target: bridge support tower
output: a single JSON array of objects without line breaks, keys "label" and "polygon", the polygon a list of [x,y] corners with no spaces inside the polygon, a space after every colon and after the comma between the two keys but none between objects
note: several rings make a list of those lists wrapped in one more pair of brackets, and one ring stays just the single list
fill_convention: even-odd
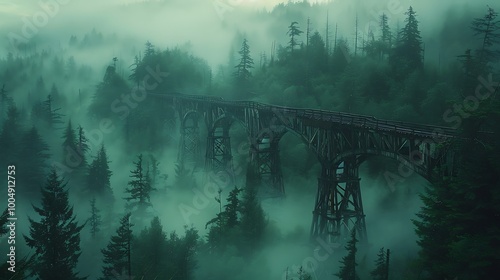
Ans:
[{"label": "bridge support tower", "polygon": [[205,170],[208,172],[212,172],[216,173],[221,172],[225,172],[230,175],[234,181],[234,172],[232,164],[232,160],[231,143],[229,133],[229,129],[231,125],[231,120],[228,118],[223,118],[215,123],[212,129],[209,131],[207,139]]},{"label": "bridge support tower", "polygon": [[313,220],[311,228],[311,238],[323,237],[332,242],[339,242],[349,238],[349,234],[352,230],[356,230],[356,236],[361,241],[366,241],[367,238],[365,220],[365,216],[362,203],[358,170],[360,162],[358,157],[353,156],[346,159],[339,164],[331,165],[323,163],[322,173],[318,181],[318,189],[313,216]]},{"label": "bridge support tower", "polygon": [[285,193],[281,168],[279,150],[279,138],[277,137],[272,138],[267,136],[255,139],[250,146],[250,159],[249,168],[251,168],[259,174],[255,174],[260,177],[259,195],[263,198],[269,198],[284,197]]},{"label": "bridge support tower", "polygon": [[198,124],[199,122],[198,115],[194,113],[188,114],[187,114],[182,121],[181,126],[181,136],[179,152],[178,157],[178,161],[182,164],[194,168],[198,167],[201,160],[200,138],[199,133],[199,128]]}]

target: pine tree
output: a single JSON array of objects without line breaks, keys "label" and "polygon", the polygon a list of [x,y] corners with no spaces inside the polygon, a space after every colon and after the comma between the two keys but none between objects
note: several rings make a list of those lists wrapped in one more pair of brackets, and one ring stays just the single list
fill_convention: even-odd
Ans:
[{"label": "pine tree", "polygon": [[231,190],[227,199],[227,203],[224,207],[225,225],[226,229],[230,229],[235,227],[239,224],[238,213],[238,212],[240,208],[240,200],[238,196],[241,191],[241,189],[239,189],[235,186],[233,190]]},{"label": "pine tree", "polygon": [[91,236],[94,240],[100,230],[100,227],[102,222],[100,212],[98,208],[96,206],[96,200],[94,197],[90,202],[91,209],[90,211],[91,215],[89,219]]},{"label": "pine tree", "polygon": [[72,168],[76,169],[82,165],[82,159],[78,151],[77,144],[77,140],[76,136],[75,131],[72,126],[71,120],[69,120],[66,128],[64,132],[63,139],[64,139],[62,144],[63,152],[63,163]]},{"label": "pine tree", "polygon": [[260,179],[256,171],[249,167],[247,177],[247,182],[245,187],[241,204],[241,228],[242,234],[248,247],[250,247],[245,249],[255,249],[262,243],[267,222],[265,216],[265,214],[259,201],[257,196]]},{"label": "pine tree", "polygon": [[450,231],[452,226],[449,220],[446,218],[451,212],[449,199],[453,194],[448,185],[450,181],[446,180],[434,187],[431,186],[427,188],[424,194],[419,196],[424,204],[417,216],[419,220],[412,220],[416,227],[416,232],[419,237],[418,244],[421,248],[420,255],[420,259],[423,267],[432,274],[435,279],[445,279],[448,273],[442,270],[450,259],[448,246],[453,238]]},{"label": "pine tree", "polygon": [[133,163],[135,164],[135,169],[131,171],[130,177],[133,179],[128,182],[129,187],[124,191],[130,195],[124,199],[128,202],[128,207],[137,207],[140,214],[145,214],[147,207],[151,206],[150,200],[150,196],[151,192],[155,190],[151,185],[149,178],[148,180],[149,175],[143,170],[143,163],[142,154],[140,154],[137,161]]},{"label": "pine tree", "polygon": [[319,32],[314,32],[309,41],[308,53],[311,71],[310,75],[314,76],[318,74],[318,73],[322,73],[326,72],[328,64],[327,65],[328,59],[328,55],[327,50],[325,46],[325,43]]},{"label": "pine tree", "polygon": [[380,17],[380,23],[379,23],[381,31],[380,37],[380,41],[388,45],[386,46],[390,48],[392,36],[389,25],[388,24],[388,18],[386,14],[384,12]]},{"label": "pine tree", "polygon": [[380,17],[380,23],[379,23],[381,31],[379,42],[377,45],[379,46],[379,54],[381,57],[390,53],[391,46],[392,44],[392,36],[389,25],[388,24],[388,18],[387,16],[384,12]]},{"label": "pine tree", "polygon": [[[452,149],[460,158],[460,163],[455,168],[453,177],[449,176],[433,182],[421,196],[423,206],[417,215],[418,219],[414,220],[420,248],[419,257],[425,271],[431,279],[452,279],[456,277],[467,279],[488,279],[498,271],[498,258],[497,249],[500,244],[500,224],[491,221],[496,219],[496,213],[500,213],[500,182],[499,178],[500,168],[498,161],[500,150],[498,146],[499,140],[500,104],[495,100],[488,104],[484,104],[482,110],[474,111],[469,118],[463,120],[462,129],[459,138],[446,145],[442,149]],[[486,130],[492,132],[492,136],[484,137],[479,131]]]},{"label": "pine tree", "polygon": [[167,239],[159,218],[157,216],[152,219],[150,226],[142,231],[140,237],[134,243],[133,249],[134,255],[137,259],[134,265],[134,270],[136,275],[140,275],[146,279],[167,279],[167,262],[172,256],[167,254]]},{"label": "pine tree", "polygon": [[42,103],[42,113],[41,117],[45,122],[49,129],[50,128],[58,128],[59,125],[63,123],[61,119],[63,115],[57,112],[61,109],[59,108],[53,108],[53,99],[51,95],[48,95],[46,100]]},{"label": "pine tree", "polygon": [[81,156],[82,160],[82,166],[87,166],[86,154],[89,150],[90,148],[88,144],[88,140],[86,136],[85,137],[84,129],[79,125],[77,129],[78,129],[78,137],[76,147],[77,145],[77,151],[80,156]]},{"label": "pine tree", "polygon": [[254,61],[253,60],[250,55],[250,51],[247,39],[244,39],[242,45],[241,49],[238,53],[240,54],[240,60],[239,64],[235,66],[236,70],[235,74],[237,85],[242,86],[248,86],[248,82],[250,81],[251,75],[250,69],[253,68]]},{"label": "pine tree", "polygon": [[371,271],[371,273],[372,279],[377,280],[388,280],[388,266],[387,259],[388,255],[385,252],[383,246],[379,251],[377,258],[375,261],[375,269]]},{"label": "pine tree", "polygon": [[219,205],[219,211],[216,216],[216,217],[207,222],[205,226],[205,230],[210,224],[211,227],[207,235],[208,244],[211,249],[217,249],[221,250],[225,244],[222,240],[223,240],[224,220],[224,214],[222,210],[222,206],[221,195],[222,191],[220,188],[218,191],[218,196],[214,199]]},{"label": "pine tree", "polygon": [[405,77],[416,69],[421,69],[423,65],[422,54],[422,43],[419,29],[418,28],[418,21],[416,18],[416,14],[411,5],[406,13],[407,17],[405,20],[406,24],[400,32],[396,47],[393,51],[391,58],[391,63],[395,71]]},{"label": "pine tree", "polygon": [[219,213],[211,220],[207,222],[206,227],[211,226],[208,235],[208,240],[210,247],[222,250],[228,245],[235,245],[235,230],[239,223],[238,215],[240,210],[240,203],[239,194],[242,190],[235,187],[229,194],[226,200],[226,204],[222,207],[221,195],[222,191],[219,188],[218,197],[215,197],[216,202],[219,203]]},{"label": "pine tree", "polygon": [[130,222],[131,213],[127,213],[120,221],[120,226],[112,237],[106,248],[101,250],[104,257],[103,261],[104,265],[102,269],[103,276],[100,280],[112,280],[131,279],[131,245],[133,237],[131,228],[133,226]]},{"label": "pine tree", "polygon": [[340,262],[342,264],[338,273],[335,274],[339,279],[344,280],[360,280],[356,272],[356,265],[357,267],[356,258],[356,251],[357,253],[356,243],[359,241],[356,237],[356,230],[351,230],[351,238],[345,247],[348,253]]},{"label": "pine tree", "polygon": [[300,34],[304,32],[298,28],[298,22],[295,22],[295,21],[290,24],[287,34],[290,38],[289,45],[290,52],[293,54],[295,46],[299,45],[299,43],[297,41],[296,37],[300,36]]},{"label": "pine tree", "polygon": [[23,185],[23,188],[19,190],[31,198],[36,198],[40,195],[39,191],[42,186],[41,182],[43,182],[48,170],[48,159],[50,158],[49,147],[39,134],[36,128],[33,127],[23,135],[19,143],[22,145],[23,149],[19,152],[17,156],[19,160],[19,170],[22,170],[22,176],[18,176],[19,185]]},{"label": "pine tree", "polygon": [[185,233],[184,237],[179,240],[175,256],[175,263],[176,271],[172,272],[180,279],[185,280],[193,279],[193,271],[196,266],[196,261],[195,254],[198,243],[199,236],[197,229],[185,227]]},{"label": "pine tree", "polygon": [[4,119],[6,116],[6,112],[9,107],[13,105],[13,102],[12,97],[11,97],[7,94],[7,90],[5,88],[5,84],[3,84],[1,89],[0,90],[0,122],[2,122],[3,124]]},{"label": "pine tree", "polygon": [[0,162],[3,166],[12,164],[16,159],[18,151],[22,146],[19,143],[21,131],[20,113],[15,105],[12,105],[8,107],[7,118],[3,123],[2,128],[0,135],[0,147],[10,147],[0,149]]},{"label": "pine tree", "polygon": [[40,208],[33,206],[34,210],[41,216],[40,222],[36,222],[29,217],[30,227],[29,237],[24,234],[24,237],[28,246],[35,249],[36,257],[36,262],[34,266],[33,273],[41,280],[57,280],[86,279],[86,277],[79,277],[75,270],[80,254],[80,232],[84,225],[78,225],[75,217],[73,213],[73,207],[69,206],[68,199],[68,193],[65,189],[66,185],[58,176],[55,170],[52,170],[47,179],[45,186],[42,190],[42,204]]},{"label": "pine tree", "polygon": [[[496,61],[500,56],[500,50],[498,50],[498,44],[500,44],[500,20],[497,20],[498,13],[495,10],[488,6],[488,10],[486,14],[481,18],[475,18],[472,23],[471,27],[474,32],[474,35],[480,37],[482,41],[481,49],[477,50],[478,62],[486,71],[488,67],[487,64]],[[497,45],[497,48],[494,47]]]},{"label": "pine tree", "polygon": [[106,199],[104,200],[109,202],[112,197],[112,190],[110,184],[110,180],[112,173],[109,167],[109,162],[105,148],[103,144],[92,162],[89,166],[87,178],[87,193],[90,197],[97,196],[102,196]]}]

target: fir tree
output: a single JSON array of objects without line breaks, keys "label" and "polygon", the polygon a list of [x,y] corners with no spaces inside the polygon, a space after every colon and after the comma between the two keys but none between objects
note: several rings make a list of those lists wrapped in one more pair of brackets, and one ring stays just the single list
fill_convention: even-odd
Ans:
[{"label": "fir tree", "polygon": [[351,230],[351,238],[348,242],[346,246],[347,254],[340,262],[342,264],[338,273],[335,274],[339,279],[344,280],[360,280],[356,272],[356,265],[357,267],[356,258],[356,251],[357,253],[356,243],[359,241],[356,237],[356,230]]},{"label": "fir tree", "polygon": [[244,243],[250,250],[258,248],[262,243],[264,236],[265,230],[267,223],[264,211],[258,199],[257,194],[257,186],[248,184],[247,185],[244,190],[243,197],[241,203],[241,230],[245,241]]},{"label": "fir tree", "polygon": [[86,154],[89,150],[90,148],[88,144],[88,140],[86,136],[85,137],[84,129],[79,125],[77,129],[78,129],[77,141],[76,145],[78,154],[81,156],[82,160],[82,166],[86,166],[87,165]]},{"label": "fir tree", "polygon": [[90,202],[91,209],[90,211],[91,215],[89,219],[90,226],[90,230],[92,238],[95,239],[97,235],[100,230],[100,227],[102,222],[100,212],[98,208],[96,206],[96,200],[94,197]]},{"label": "fir tree", "polygon": [[50,157],[48,145],[46,143],[39,134],[36,128],[34,126],[22,136],[20,142],[23,148],[18,154],[19,164],[19,170],[22,170],[23,175],[18,178],[19,184],[25,187],[20,190],[30,197],[34,198],[39,196],[39,190],[42,186],[41,182],[43,182],[48,170],[48,160]]},{"label": "fir tree", "polygon": [[56,126],[58,126],[63,123],[61,119],[63,115],[57,112],[61,109],[59,108],[53,108],[53,99],[51,95],[48,95],[46,100],[42,103],[42,113],[41,117],[49,128],[59,128]]},{"label": "fir tree", "polygon": [[131,228],[133,226],[130,222],[131,213],[127,213],[120,221],[120,226],[112,237],[106,248],[101,250],[104,257],[103,261],[104,265],[102,269],[103,276],[101,280],[122,280],[126,274],[130,280],[131,274],[131,245],[133,237]]},{"label": "fir tree", "polygon": [[179,242],[175,245],[174,249],[175,255],[175,262],[174,266],[176,269],[171,277],[175,274],[178,279],[186,280],[193,279],[193,271],[195,268],[197,263],[196,262],[195,254],[198,243],[199,236],[197,230],[193,228],[189,228],[185,227],[185,233],[184,237],[178,240]]},{"label": "fir tree", "polygon": [[404,77],[405,77],[416,69],[421,69],[423,65],[422,52],[422,43],[419,29],[418,28],[418,21],[416,18],[416,14],[411,5],[408,11],[404,14],[408,16],[405,20],[406,24],[399,33],[399,37],[391,57],[391,63],[394,69]]},{"label": "fir tree", "polygon": [[238,212],[240,208],[240,199],[238,198],[239,194],[241,191],[241,189],[239,189],[235,186],[233,190],[231,190],[227,199],[227,203],[224,208],[225,208],[224,212],[225,220],[225,226],[228,230],[229,229],[236,227],[239,223],[238,214]]},{"label": "fir tree", "polygon": [[16,158],[18,151],[20,147],[19,143],[21,131],[20,113],[15,105],[10,105],[7,114],[7,119],[3,122],[2,129],[0,136],[0,147],[10,147],[0,149],[0,161],[4,166],[12,164]]},{"label": "fir tree", "polygon": [[63,162],[70,167],[75,169],[81,166],[82,162],[82,158],[78,152],[77,144],[77,140],[76,136],[75,131],[72,126],[71,120],[69,120],[63,136],[63,145],[62,143],[63,151]]},{"label": "fir tree", "polygon": [[[413,220],[418,238],[417,242],[420,246],[419,258],[426,273],[430,279],[452,279],[456,277],[467,279],[488,279],[497,272],[498,258],[497,249],[500,244],[500,224],[491,221],[496,219],[496,213],[500,213],[500,182],[499,178],[500,168],[498,161],[500,150],[498,146],[499,140],[500,104],[494,100],[490,103],[482,105],[484,109],[473,112],[469,118],[463,120],[462,130],[459,138],[444,145],[441,149],[452,149],[460,158],[461,164],[457,165],[453,173],[438,180],[428,187],[425,193],[421,195],[423,206],[417,215],[418,219]],[[492,131],[492,136],[486,137],[480,133],[483,130]]]},{"label": "fir tree", "polygon": [[388,270],[387,255],[385,252],[383,246],[379,251],[379,252],[375,261],[375,269],[371,271],[371,273],[372,279],[377,280],[388,280]]},{"label": "fir tree", "polygon": [[143,169],[143,163],[142,154],[138,156],[138,161],[134,162],[135,168],[131,173],[130,177],[132,178],[128,183],[129,187],[124,191],[130,195],[124,199],[128,202],[128,207],[137,207],[140,214],[144,214],[147,208],[147,207],[151,206],[150,199],[150,195],[153,190],[156,190],[151,186],[151,182],[149,176]]},{"label": "fir tree", "polygon": [[52,170],[47,179],[45,186],[42,190],[42,204],[40,208],[33,206],[34,210],[41,216],[40,222],[36,222],[29,217],[30,227],[29,237],[24,235],[24,237],[28,246],[35,249],[36,257],[36,262],[33,268],[33,272],[40,280],[56,280],[87,279],[84,277],[79,277],[75,270],[80,254],[80,232],[84,225],[78,225],[75,217],[73,213],[73,207],[69,206],[68,199],[68,193],[65,189],[66,185],[58,176],[55,170]]},{"label": "fir tree", "polygon": [[96,195],[108,195],[108,196],[112,194],[110,183],[110,179],[112,172],[109,167],[110,162],[108,159],[105,147],[102,145],[93,161],[89,166],[87,178],[87,189],[89,194],[93,196]]},{"label": "fir tree", "polygon": [[390,28],[388,24],[388,18],[386,14],[385,13],[381,13],[383,14],[380,17],[380,21],[379,23],[381,32],[380,37],[380,41],[388,45],[386,46],[390,48],[392,35],[391,33]]},{"label": "fir tree", "polygon": [[297,41],[296,37],[300,36],[300,34],[304,32],[298,28],[298,22],[294,22],[296,21],[292,22],[288,28],[289,29],[287,33],[287,34],[290,38],[289,45],[290,52],[293,54],[295,47],[295,46],[299,45],[298,41]]},{"label": "fir tree", "polygon": [[238,53],[240,54],[240,60],[239,64],[235,66],[236,70],[235,75],[237,84],[241,86],[248,86],[248,82],[250,81],[251,75],[250,69],[253,68],[253,64],[254,64],[253,60],[250,55],[250,51],[247,39],[244,39],[242,45],[241,49]]},{"label": "fir tree", "polygon": [[214,249],[221,249],[224,247],[224,243],[222,242],[223,238],[224,222],[224,214],[222,211],[222,206],[221,195],[222,191],[220,188],[218,191],[218,196],[214,198],[219,205],[219,211],[216,216],[216,217],[207,222],[205,226],[205,230],[210,224],[210,229],[207,235],[208,243],[209,247],[213,250]]},{"label": "fir tree", "polygon": [[474,35],[480,37],[481,41],[481,49],[477,50],[478,63],[483,67],[483,71],[488,69],[487,64],[496,61],[500,56],[500,50],[494,47],[500,44],[500,20],[497,19],[498,14],[495,10],[488,6],[488,10],[486,14],[481,18],[477,18],[473,20],[471,27],[474,32]]},{"label": "fir tree", "polygon": [[151,222],[150,226],[142,231],[139,238],[134,242],[133,250],[134,249],[136,260],[134,274],[139,275],[147,279],[168,279],[167,276],[168,260],[173,257],[169,255],[167,260],[167,239],[159,218],[158,217],[154,217]]}]

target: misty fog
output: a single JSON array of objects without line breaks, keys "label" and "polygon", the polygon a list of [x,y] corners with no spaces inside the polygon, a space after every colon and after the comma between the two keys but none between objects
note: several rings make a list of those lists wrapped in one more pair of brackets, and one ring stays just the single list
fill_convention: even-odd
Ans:
[{"label": "misty fog", "polygon": [[[20,0],[0,2],[0,126],[1,169],[16,165],[16,260],[21,274],[0,274],[0,279],[50,279],[37,274],[37,260],[22,270],[23,257],[41,254],[25,238],[34,238],[33,222],[43,222],[37,207],[44,208],[43,188],[52,169],[66,185],[75,220],[82,228],[79,237],[80,254],[73,271],[88,279],[127,279],[126,266],[114,276],[102,275],[105,264],[103,254],[126,214],[131,211],[131,274],[137,279],[343,279],[337,277],[350,237],[311,239],[311,228],[322,164],[311,143],[294,131],[287,131],[278,141],[280,169],[283,176],[284,196],[272,198],[259,195],[253,218],[257,219],[261,206],[264,214],[262,234],[257,241],[243,231],[244,203],[249,196],[250,142],[248,130],[243,123],[234,120],[229,129],[231,144],[231,168],[224,178],[215,178],[205,169],[210,129],[205,122],[206,115],[199,114],[197,162],[181,161],[182,118],[176,105],[161,100],[161,94],[171,94],[221,97],[225,100],[252,101],[273,105],[350,113],[397,121],[450,127],[453,123],[443,116],[457,102],[461,102],[477,84],[475,80],[467,86],[461,58],[467,49],[478,50],[485,46],[470,27],[474,19],[483,18],[489,7],[499,12],[498,2],[487,0],[447,0],[443,1],[379,0],[284,1],[244,0],[177,0],[135,1]],[[421,196],[433,184],[398,161],[381,156],[370,156],[358,167],[367,239],[357,244],[356,269],[359,279],[377,279],[372,274],[380,248],[391,249],[389,279],[427,279],[431,274],[419,259],[419,238],[413,221],[425,205]],[[415,11],[421,38],[422,60],[421,71],[405,71],[402,60],[392,63],[390,50],[396,46],[397,34],[405,27],[409,6]],[[142,168],[152,189],[143,210],[135,210],[128,199],[141,154]],[[221,217],[229,203],[234,187],[241,189],[237,226],[222,234]],[[368,47],[382,36],[379,17],[387,15],[392,41],[388,53],[371,56]],[[106,170],[91,171],[93,164],[106,164],[98,158],[104,149],[110,173],[101,192],[90,190]],[[248,76],[239,81],[244,39],[248,44],[253,62]],[[76,139],[85,134],[85,147],[73,154],[66,148],[71,124]],[[158,216],[164,236],[161,245],[143,237],[154,236],[152,220]],[[99,233],[91,234],[91,199],[100,211]],[[0,236],[1,260],[6,263],[10,245],[7,236]],[[145,74],[150,76],[148,93],[138,98],[138,88]],[[290,47],[290,31],[294,21],[300,30],[297,44]],[[498,79],[498,60],[487,63],[494,80]],[[2,192],[2,212],[7,203],[6,190]],[[493,50],[499,51],[499,42],[494,40]],[[38,140],[28,131],[37,130]],[[309,45],[319,47],[309,53]],[[493,120],[486,128],[496,128]]]}]

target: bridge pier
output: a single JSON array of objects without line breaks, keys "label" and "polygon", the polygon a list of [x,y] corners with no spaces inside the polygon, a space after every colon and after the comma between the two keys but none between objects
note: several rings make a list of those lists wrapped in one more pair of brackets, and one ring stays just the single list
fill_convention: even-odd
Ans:
[{"label": "bridge pier", "polygon": [[198,119],[198,115],[192,113],[192,117],[186,116],[181,125],[181,137],[179,150],[178,157],[178,161],[185,166],[190,166],[195,169],[199,164],[201,160],[200,138],[199,133]]},{"label": "bridge pier", "polygon": [[279,154],[279,141],[268,136],[255,139],[250,146],[250,163],[248,168],[252,168],[257,171],[260,178],[259,196],[264,198],[283,197],[285,194]]},{"label": "bridge pier", "polygon": [[232,180],[234,180],[232,161],[231,143],[230,141],[229,130],[231,123],[229,119],[223,119],[209,131],[207,139],[206,155],[205,164],[205,170],[208,172],[212,172],[217,173],[221,171],[225,172],[230,175]]},{"label": "bridge pier", "polygon": [[311,238],[321,237],[326,238],[332,242],[344,239],[349,238],[349,232],[356,230],[358,239],[363,242],[367,239],[365,220],[362,203],[360,187],[360,180],[358,172],[359,162],[354,155],[338,165],[323,164],[322,172],[321,176],[318,180],[318,189],[315,206],[313,213],[313,220],[311,228]]}]

